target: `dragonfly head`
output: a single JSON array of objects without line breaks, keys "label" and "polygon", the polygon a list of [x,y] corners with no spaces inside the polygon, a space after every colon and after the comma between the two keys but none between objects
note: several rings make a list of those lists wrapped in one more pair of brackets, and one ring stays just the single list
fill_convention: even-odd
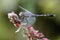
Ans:
[{"label": "dragonfly head", "polygon": [[20,12],[19,15],[21,18],[24,18],[23,12]]}]

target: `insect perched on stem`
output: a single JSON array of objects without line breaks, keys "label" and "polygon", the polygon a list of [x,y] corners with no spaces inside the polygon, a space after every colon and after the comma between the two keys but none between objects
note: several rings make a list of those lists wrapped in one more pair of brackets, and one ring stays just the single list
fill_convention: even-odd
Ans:
[{"label": "insect perched on stem", "polygon": [[29,11],[20,6],[19,7],[24,11],[22,11],[19,13],[20,19],[17,14],[13,12],[9,13],[8,12],[8,17],[10,21],[11,22],[12,22],[15,27],[18,28],[15,32],[19,32],[21,29],[23,33],[23,37],[26,37],[27,39],[28,40],[48,40],[48,38],[45,38],[45,37],[42,32],[40,32],[37,30],[36,30],[32,27],[36,20],[36,18],[34,17],[39,16],[54,16],[56,15],[48,14],[43,14],[45,15],[41,14],[43,15],[33,14]]}]

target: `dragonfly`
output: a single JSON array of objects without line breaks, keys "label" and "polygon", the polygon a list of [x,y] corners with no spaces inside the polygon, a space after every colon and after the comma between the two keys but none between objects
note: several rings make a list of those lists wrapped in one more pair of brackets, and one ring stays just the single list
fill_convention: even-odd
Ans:
[{"label": "dragonfly", "polygon": [[[30,27],[29,28],[31,29],[27,29],[32,32],[33,30],[33,33],[36,33],[32,35],[36,36],[36,34],[39,35],[38,31],[37,31],[32,27],[30,26],[33,26],[36,21],[36,17],[41,16],[39,17],[43,16],[46,17],[47,16],[52,17],[56,16],[52,14],[40,14],[42,15],[37,14],[33,14],[33,13],[20,6],[18,7],[22,10],[19,14],[19,16],[20,16],[22,21],[20,22],[26,23],[25,27],[28,28],[29,25]],[[30,38],[32,39],[28,39],[30,40],[35,40],[35,39],[33,39],[33,37]],[[40,40],[40,39],[36,39],[37,40]],[[46,40],[48,40],[47,37]],[[41,40],[42,40],[43,40],[42,38]],[[43,37],[43,34],[42,35]],[[41,35],[40,34],[40,36],[41,36]]]},{"label": "dragonfly", "polygon": [[[28,36],[29,37],[28,40],[35,40],[35,39],[38,40],[38,39],[36,39],[37,38],[43,37],[44,35],[42,33],[38,33],[38,31],[33,28],[32,26],[34,25],[35,22],[36,22],[36,18],[37,16],[52,16],[52,17],[55,16],[55,15],[52,14],[41,14],[41,15],[38,14],[34,14],[31,12],[20,6],[19,6],[20,9],[23,10],[19,13],[20,18],[18,17],[18,15],[13,12],[12,13],[8,13],[8,17],[11,23],[12,22],[17,27],[19,28],[15,31],[16,33],[19,32],[20,30],[22,30],[23,34],[24,37],[27,37]],[[32,36],[31,33],[34,35]],[[46,38],[43,38],[46,39]],[[41,35],[39,36],[39,35]],[[32,37],[30,38],[30,37]],[[42,40],[44,40],[42,39]],[[19,26],[19,27],[18,27]],[[38,36],[37,36],[38,35]],[[35,37],[35,38],[34,37]],[[34,38],[34,39],[33,38]],[[40,39],[39,39],[40,40]],[[48,39],[47,39],[48,40]]]},{"label": "dragonfly", "polygon": [[27,23],[27,25],[31,25],[32,26],[36,21],[36,17],[41,16],[39,17],[43,16],[46,17],[44,16],[48,16],[52,17],[56,15],[50,14],[44,14],[38,15],[40,14],[34,14],[31,12],[20,6],[18,7],[23,11],[19,13],[19,15],[22,19],[23,22]]}]

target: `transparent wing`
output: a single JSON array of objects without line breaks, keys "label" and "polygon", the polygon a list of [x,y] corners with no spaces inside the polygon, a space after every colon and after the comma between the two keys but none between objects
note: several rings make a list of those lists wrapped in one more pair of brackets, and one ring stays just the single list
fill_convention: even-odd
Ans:
[{"label": "transparent wing", "polygon": [[35,23],[36,19],[35,17],[32,17],[32,13],[26,12],[22,13],[26,16],[28,17],[24,17],[24,21],[28,24],[26,25],[33,25]]},{"label": "transparent wing", "polygon": [[36,19],[36,18],[31,16],[34,15],[29,11],[20,6],[19,6],[24,12],[21,13],[25,16],[26,16],[28,17],[24,17],[23,22],[27,23],[27,25],[33,25],[35,23]]}]

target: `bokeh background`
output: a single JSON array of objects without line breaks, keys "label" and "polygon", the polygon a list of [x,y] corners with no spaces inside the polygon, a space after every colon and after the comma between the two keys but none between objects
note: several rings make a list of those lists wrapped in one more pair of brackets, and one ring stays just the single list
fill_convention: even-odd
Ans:
[{"label": "bokeh background", "polygon": [[24,40],[27,38],[23,38],[22,35],[21,30],[20,33],[15,33],[16,28],[14,27],[12,23],[9,22],[7,15],[8,13],[13,11],[17,14],[19,14],[20,10],[21,9],[17,6],[21,6],[30,11],[33,13],[38,14],[54,14],[57,16],[53,17],[36,17],[36,21],[34,25],[34,27],[35,29],[40,31],[41,32],[48,38],[51,40],[60,40],[60,0],[0,0],[0,40]]}]

